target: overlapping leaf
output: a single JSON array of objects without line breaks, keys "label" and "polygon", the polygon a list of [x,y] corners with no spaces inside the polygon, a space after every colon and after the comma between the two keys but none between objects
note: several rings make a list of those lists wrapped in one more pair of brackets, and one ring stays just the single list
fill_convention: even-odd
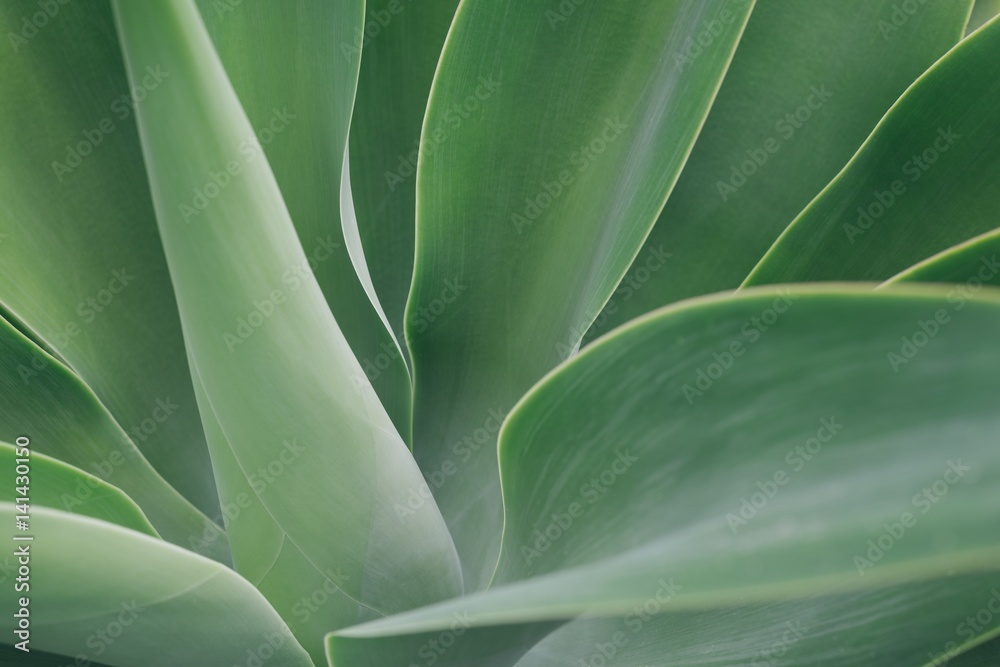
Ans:
[{"label": "overlapping leaf", "polygon": [[915,82],[897,102],[845,168],[792,223],[747,278],[743,285],[790,282],[848,280],[883,280],[940,251],[997,227],[995,203],[1000,193],[1000,184],[995,177],[1000,165],[1000,133],[995,132],[1000,97],[1000,21],[995,20],[960,43]]},{"label": "overlapping leaf", "polygon": [[717,98],[685,169],[641,252],[588,335],[589,340],[655,308],[686,298],[738,287],[783,230],[841,169],[904,90],[960,39],[972,0],[904,5],[897,0],[825,0],[806,2],[760,0],[756,5]]},{"label": "overlapping leaf", "polygon": [[[286,272],[309,265],[271,172],[191,0],[173,0],[152,5],[121,2],[114,6],[131,77],[157,61],[170,68],[185,95],[151,99],[139,109],[139,127],[159,225],[178,298],[192,367],[199,381],[215,464],[230,467],[217,475],[238,482],[223,491],[223,503],[238,503],[248,484],[255,498],[246,499],[264,522],[269,515],[279,530],[267,532],[257,544],[234,540],[234,545],[280,555],[281,539],[294,545],[311,568],[302,568],[293,589],[307,595],[318,574],[343,573],[336,585],[352,610],[360,604],[385,614],[461,593],[461,579],[451,540],[433,500],[401,517],[408,490],[420,487],[421,475],[328,309],[315,281],[285,281]],[[244,145],[256,150],[196,218],[184,219],[193,191],[240,154]]]},{"label": "overlapping leaf", "polygon": [[[439,64],[423,128],[422,141],[436,148],[421,155],[417,176],[417,233],[415,270],[406,323],[415,379],[414,454],[435,493],[462,556],[467,588],[484,587],[496,557],[501,516],[494,441],[504,415],[535,380],[571,353],[633,259],[683,165],[716,92],[752,4],[748,2],[616,2],[546,5],[520,0],[469,0],[460,6]],[[692,42],[702,30],[713,46],[698,52]]]},{"label": "overlapping leaf", "polygon": [[[156,97],[178,96],[172,72],[155,62],[130,85],[120,56],[109,1],[38,3],[32,0],[13,0],[0,6],[0,26],[11,48],[0,61],[0,144],[4,147],[0,173],[0,301],[78,373],[126,431],[136,433],[134,442],[163,477],[201,510],[214,516],[219,509],[206,445],[186,363],[179,319],[157,230],[135,126],[136,106]],[[163,401],[179,407],[167,420],[154,420]]]}]

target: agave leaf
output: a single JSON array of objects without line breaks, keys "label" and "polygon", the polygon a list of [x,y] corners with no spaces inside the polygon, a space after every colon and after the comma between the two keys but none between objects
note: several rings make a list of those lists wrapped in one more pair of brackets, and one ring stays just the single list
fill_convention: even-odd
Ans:
[{"label": "agave leaf", "polygon": [[[588,340],[655,308],[686,298],[738,287],[792,219],[835,177],[906,87],[960,39],[971,1],[913,4],[917,11],[906,12],[898,0],[824,0],[813,2],[758,1],[711,112],[679,180],[631,269],[588,334]],[[664,252],[671,254],[665,261],[657,257]]]},{"label": "agave leaf", "polygon": [[[312,662],[262,596],[241,577],[228,568],[167,543],[109,523],[41,507],[32,507],[29,534],[15,530],[15,506],[2,502],[0,512],[4,539],[27,535],[36,538],[30,542],[14,542],[16,547],[29,546],[32,587],[30,591],[31,647],[50,652],[99,660],[115,667],[130,667],[137,664],[156,666],[246,664],[249,654],[270,655],[266,664],[293,667],[310,667]],[[10,643],[17,621],[11,613],[3,616],[4,643]]]},{"label": "agave leaf", "polygon": [[976,0],[971,12],[967,25],[966,34],[970,34],[984,25],[997,15],[1000,14],[1000,0]]},{"label": "agave leaf", "polygon": [[[121,490],[135,502],[163,538],[173,543],[193,550],[224,563],[230,562],[228,543],[220,528],[185,499],[158,474],[89,388],[59,361],[49,355],[4,321],[0,322],[0,440],[14,443],[19,436],[28,435],[36,452],[58,459],[95,476]],[[71,501],[89,504],[87,488],[70,490]],[[164,404],[161,417],[172,407]],[[192,404],[187,409],[197,411]]]},{"label": "agave leaf", "polygon": [[[240,158],[242,146],[259,147],[192,1],[173,0],[154,4],[115,3],[116,15],[130,75],[137,75],[155,61],[172,72],[181,95],[151,99],[139,108],[139,125],[159,225],[176,290],[192,367],[203,388],[202,410],[215,422],[209,434],[222,434],[234,457],[216,459],[236,464],[267,513],[317,572],[343,572],[340,589],[357,603],[389,613],[461,593],[460,572],[451,539],[435,504],[431,500],[402,521],[396,508],[406,501],[406,490],[420,484],[419,470],[374,392],[313,280],[285,281],[288,270],[309,265],[265,157],[257,150],[195,220],[185,221],[183,207],[208,174]],[[253,545],[273,554],[281,548],[273,544]],[[303,587],[315,579],[315,572],[303,571]],[[224,503],[240,501],[224,488]]]},{"label": "agave leaf", "polygon": [[[0,266],[0,300],[15,317],[57,353],[86,382],[125,430],[135,433],[136,445],[166,480],[204,512],[214,515],[219,510],[205,442],[186,364],[180,324],[150,200],[135,125],[135,103],[159,95],[171,95],[172,74],[160,68],[140,77],[136,89],[129,86],[116,40],[109,2],[101,0],[85,3],[57,3],[57,13],[31,39],[20,42],[0,62],[0,91],[6,102],[0,106],[0,143],[5,149],[0,170],[0,241],[4,259]],[[41,11],[37,1],[15,0],[0,6],[0,31],[7,36],[22,34],[24,19]],[[180,406],[167,420],[153,421],[162,400]]]},{"label": "agave leaf", "polygon": [[995,177],[1000,165],[1000,133],[995,132],[995,116],[1000,100],[1000,21],[995,20],[959,44],[918,79],[893,106],[845,168],[789,226],[747,278],[743,285],[788,282],[848,280],[883,280],[940,251],[996,227],[995,203],[1000,192],[1000,184]]},{"label": "agave leaf", "polygon": [[[484,587],[497,555],[501,515],[494,440],[504,414],[534,381],[571,353],[633,259],[681,169],[719,85],[752,3],[729,1],[563,3],[565,15],[524,0],[470,1],[460,5],[436,74],[423,131],[423,142],[436,142],[434,155],[425,152],[418,165],[417,250],[406,324],[415,377],[414,454],[431,483],[462,557],[467,589]],[[692,39],[700,30],[713,39],[713,48],[696,54]],[[449,119],[464,117],[459,128],[449,132]]]},{"label": "agave leaf", "polygon": [[[367,3],[366,22],[360,46],[356,40],[340,45],[343,57],[351,61],[361,60],[356,105],[350,136],[352,149],[351,176],[360,237],[374,289],[379,296],[398,340],[404,341],[404,311],[413,273],[416,193],[416,170],[422,124],[433,77],[445,39],[459,0],[438,0],[416,4],[408,0],[372,0]],[[456,115],[445,131],[456,131],[465,119]]]},{"label": "agave leaf", "polygon": [[[962,626],[958,635],[955,625],[991,602],[1000,574],[995,573],[947,577],[837,595],[828,595],[767,605],[750,605],[691,612],[649,614],[644,607],[656,608],[655,598],[625,616],[609,619],[590,619],[571,622],[535,646],[515,667],[576,667],[606,658],[607,667],[645,665],[679,667],[747,665],[803,665],[839,667],[879,664],[917,667],[958,654],[973,633],[971,627]],[[1000,624],[992,621],[984,630],[992,634],[1000,630]],[[669,609],[669,602],[660,609]]]},{"label": "agave leaf", "polygon": [[1000,286],[1000,264],[997,260],[997,256],[1000,251],[1000,228],[969,240],[939,253],[915,265],[891,278],[886,284],[901,282],[931,282],[960,284],[955,289],[956,296],[977,292],[985,285]]},{"label": "agave leaf", "polygon": [[32,506],[42,506],[66,511],[117,524],[155,537],[159,537],[139,507],[119,489],[84,471],[42,454],[30,451],[30,439],[27,448],[0,442],[0,460],[5,470],[15,471],[19,459],[26,459],[30,470],[25,489],[29,493],[19,494],[16,490],[21,484],[0,489],[0,502],[13,503],[24,496],[28,496]]},{"label": "agave leaf", "polygon": [[[408,437],[410,422],[410,379],[396,344],[358,278],[342,232],[340,184],[358,74],[358,58],[348,59],[342,54],[343,44],[353,44],[364,23],[364,0],[351,0],[298,2],[293,5],[253,2],[233,6],[213,0],[198,0],[199,8],[223,65],[265,153],[309,262],[309,267],[352,350],[365,368],[381,401],[400,433]],[[194,206],[189,220],[196,225],[202,210]],[[382,354],[390,360],[383,366]]]},{"label": "agave leaf", "polygon": [[[991,389],[999,352],[987,332],[1000,326],[1000,295],[990,294],[965,301],[959,318],[940,287],[874,291],[862,286],[748,291],[736,297],[707,297],[658,311],[598,341],[538,384],[512,412],[499,437],[505,508],[503,551],[492,590],[339,632],[335,636],[372,638],[371,650],[392,634],[442,633],[458,612],[473,617],[475,626],[566,619],[582,614],[622,617],[653,601],[649,614],[723,611],[707,627],[722,633],[702,641],[681,629],[677,655],[734,636],[730,621],[745,619],[750,638],[742,649],[760,649],[779,605],[807,611],[826,627],[816,646],[828,652],[833,631],[843,644],[874,645],[893,627],[940,607],[957,621],[988,603],[986,591],[1000,580],[1000,525],[992,509],[1000,463],[995,441],[998,419]],[[935,646],[909,637],[879,649],[909,655]],[[934,320],[944,321],[911,359],[904,350]],[[887,619],[881,635],[871,629],[894,599],[912,611]],[[955,626],[928,621],[927,637],[944,645]],[[561,631],[580,638],[579,627]]]}]

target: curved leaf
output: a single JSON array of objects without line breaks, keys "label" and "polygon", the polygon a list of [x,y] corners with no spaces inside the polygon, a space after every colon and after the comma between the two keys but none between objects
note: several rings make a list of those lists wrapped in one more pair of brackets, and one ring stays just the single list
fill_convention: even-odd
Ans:
[{"label": "curved leaf", "polygon": [[[18,437],[28,435],[35,450],[81,469],[120,489],[136,503],[164,539],[224,563],[230,563],[228,541],[221,529],[186,500],[155,471],[89,388],[72,372],[4,321],[0,320],[0,440],[15,442]],[[163,403],[156,413],[158,420],[168,420],[174,404]],[[83,500],[87,489],[72,493],[75,500]],[[193,404],[188,410],[197,411]]]},{"label": "curved leaf", "polygon": [[[185,94],[148,100],[139,110],[139,126],[159,224],[180,307],[192,367],[203,388],[202,409],[217,425],[209,431],[226,439],[212,448],[230,447],[239,471],[225,471],[230,477],[241,473],[282,534],[271,538],[290,540],[318,572],[343,571],[342,590],[355,600],[385,614],[461,593],[459,568],[450,537],[434,502],[426,502],[402,521],[398,508],[406,505],[406,490],[420,483],[420,473],[344,339],[315,281],[287,281],[287,272],[307,261],[264,155],[246,163],[195,220],[185,220],[182,206],[207,174],[239,158],[242,146],[258,146],[191,0],[172,0],[153,4],[122,2],[114,4],[130,75],[134,76],[156,61],[174,73],[174,84]],[[276,554],[281,547],[273,543],[253,545]],[[304,571],[303,582],[312,581],[313,573]]]},{"label": "curved leaf", "polygon": [[846,280],[883,280],[941,250],[996,227],[995,203],[1000,193],[1000,182],[994,177],[1000,167],[1000,133],[995,132],[996,111],[1000,103],[1000,21],[994,21],[960,43],[916,81],[896,103],[847,166],[788,227],[743,284]]},{"label": "curved leaf", "polygon": [[[0,145],[4,145],[4,159],[0,165],[0,300],[13,316],[48,344],[88,385],[162,476],[201,510],[214,516],[219,506],[184,351],[177,309],[156,226],[135,126],[135,106],[158,96],[172,96],[173,74],[157,62],[130,87],[123,65],[108,1],[57,4],[41,30],[25,19],[42,11],[35,0],[13,0],[0,6],[0,33],[20,36],[26,23],[35,33],[0,60],[0,93],[8,103],[0,105]],[[167,421],[156,419],[164,402],[177,405]]]},{"label": "curved leaf", "polygon": [[977,292],[984,285],[1000,286],[1000,264],[997,259],[1000,249],[1000,228],[979,236],[941,252],[915,265],[891,278],[887,283],[912,282],[962,283],[966,289],[955,288],[962,293]]},{"label": "curved leaf", "polygon": [[[437,142],[433,155],[425,151],[418,166],[417,244],[413,285],[407,308],[407,332],[414,368],[414,454],[434,490],[462,558],[467,589],[483,587],[495,562],[502,511],[494,450],[496,433],[504,414],[531,384],[573,350],[633,259],[683,165],[721,81],[752,4],[744,1],[618,1],[572,5],[568,17],[527,0],[468,0],[460,6],[436,74],[423,131],[423,142]],[[693,35],[707,30],[714,47],[690,56]]]},{"label": "curved leaf", "polygon": [[[661,631],[651,631],[637,646],[674,647],[677,664],[690,664],[706,645],[716,646],[724,665],[751,659],[789,613],[807,614],[821,630],[809,640],[818,664],[868,664],[862,647],[912,659],[955,638],[949,621],[982,608],[1000,577],[1000,523],[991,508],[1000,467],[993,385],[1000,352],[987,332],[1000,327],[1000,295],[992,293],[965,301],[958,316],[944,289],[906,287],[872,293],[867,286],[752,291],[731,298],[707,297],[658,311],[602,339],[541,381],[510,414],[499,439],[505,508],[504,549],[492,590],[335,633],[335,637],[367,639],[372,653],[398,635],[442,632],[459,612],[473,618],[475,627],[566,619],[579,615],[620,616],[591,627],[609,629],[649,603],[648,615],[670,614],[650,628],[672,628],[674,643],[658,644]],[[921,617],[919,634],[885,642],[896,626],[910,627]],[[608,642],[574,623],[558,632]],[[745,644],[727,644],[739,622],[747,631]],[[828,651],[838,644],[858,647],[835,656]],[[638,653],[633,662],[607,664],[645,664],[650,656]],[[919,353],[906,359],[910,345],[919,345]]]},{"label": "curved leaf", "polygon": [[[270,165],[308,260],[295,274],[318,283],[339,326],[400,433],[409,438],[411,397],[409,376],[394,339],[386,329],[354,270],[341,227],[340,185],[358,75],[358,60],[343,57],[344,44],[352,44],[364,23],[365,0],[317,0],[287,4],[252,2],[235,5],[209,0],[197,0],[206,27]],[[196,205],[185,219],[197,225],[202,209]],[[240,155],[237,164],[250,157]],[[384,354],[390,363],[382,364]]]},{"label": "curved leaf", "polygon": [[685,169],[633,265],[587,336],[589,340],[648,311],[685,298],[738,287],[787,225],[841,169],[904,90],[937,59],[960,40],[971,1],[903,5],[899,0],[825,0],[806,2],[758,0],[722,86]]},{"label": "curved leaf", "polygon": [[[22,499],[30,500],[30,505],[57,509],[113,523],[155,537],[159,537],[139,507],[119,489],[84,471],[42,454],[31,451],[30,437],[17,446],[0,442],[0,461],[4,470],[15,471],[17,465],[26,465],[28,469],[27,479],[20,481],[15,477],[15,486],[0,487],[0,502],[15,503]],[[17,488],[24,488],[25,494],[18,493]]]},{"label": "curved leaf", "polygon": [[[361,61],[356,104],[350,135],[352,149],[351,176],[359,233],[374,288],[380,298],[398,340],[404,341],[404,311],[413,273],[415,232],[416,168],[420,152],[433,153],[434,145],[425,143],[421,150],[421,129],[432,81],[446,36],[458,5],[458,0],[437,0],[423,3],[410,0],[369,0],[367,4],[367,18],[360,46],[355,41],[340,45],[345,59]],[[444,131],[457,137],[465,118],[454,114]]]},{"label": "curved leaf", "polygon": [[[116,667],[129,667],[140,664],[152,667],[175,667],[182,664],[203,665],[247,664],[248,656],[267,657],[267,664],[285,667],[312,667],[312,661],[259,593],[230,569],[174,546],[115,525],[45,508],[32,508],[30,534],[14,530],[15,506],[3,502],[0,506],[0,523],[5,541],[28,534],[35,539],[13,544],[29,550],[31,635],[30,648],[97,661]],[[6,642],[10,642],[18,620],[9,612],[0,622]]]}]

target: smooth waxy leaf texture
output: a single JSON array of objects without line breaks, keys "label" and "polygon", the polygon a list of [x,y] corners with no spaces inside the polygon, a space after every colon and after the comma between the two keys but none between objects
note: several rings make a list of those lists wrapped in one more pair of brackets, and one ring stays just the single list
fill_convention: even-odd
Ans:
[{"label": "smooth waxy leaf texture", "polygon": [[[274,174],[308,260],[308,266],[288,278],[316,279],[345,337],[370,378],[381,401],[401,434],[408,434],[410,425],[410,380],[395,341],[387,331],[354,270],[341,227],[341,199],[339,190],[358,74],[358,59],[344,57],[343,48],[353,44],[364,23],[364,2],[360,0],[315,1],[286,4],[251,2],[236,6],[201,0],[198,5],[214,44]],[[203,188],[201,197],[187,214],[195,225],[209,201]],[[389,364],[381,363],[386,350],[395,351]],[[236,159],[237,167],[252,154],[250,150]],[[234,175],[219,171],[222,182]]]},{"label": "smooth waxy leaf texture", "polygon": [[[208,455],[186,363],[179,319],[156,226],[135,126],[135,106],[155,97],[176,95],[171,72],[155,62],[130,85],[124,71],[109,2],[55,3],[56,13],[50,17],[36,2],[16,0],[0,6],[0,30],[5,35],[20,35],[40,11],[46,23],[0,59],[0,144],[5,148],[0,170],[0,300],[16,318],[46,342],[87,383],[151,463],[177,489],[203,511],[214,516],[219,508]],[[153,418],[163,401],[179,406],[165,421]]]},{"label": "smooth waxy leaf texture", "polygon": [[1000,164],[1000,135],[995,130],[996,110],[1000,103],[1000,21],[995,20],[960,43],[914,83],[885,116],[867,141],[844,169],[791,224],[743,283],[747,285],[787,282],[847,280],[883,280],[940,251],[996,227],[995,203],[1000,192],[1000,184],[995,177]]},{"label": "smooth waxy leaf texture", "polygon": [[[0,488],[0,502],[13,503],[24,497],[28,498],[32,506],[41,506],[70,512],[117,524],[158,538],[156,532],[137,505],[120,490],[89,473],[42,454],[31,451],[29,440],[20,440],[22,447],[0,442],[0,462],[4,470],[15,471],[15,485]],[[27,474],[21,475],[17,471],[18,465],[27,466]],[[25,489],[25,494],[18,493],[17,488]]]},{"label": "smooth waxy leaf texture", "polygon": [[[994,295],[963,301],[960,316],[942,287],[871,292],[867,286],[747,292],[737,298],[699,298],[650,315],[601,340],[539,383],[514,410],[501,432],[500,454],[505,506],[504,547],[492,590],[338,633],[356,642],[367,636],[373,650],[395,633],[440,633],[459,612],[474,618],[476,626],[572,618],[580,614],[618,616],[605,626],[613,635],[636,608],[651,604],[646,615],[684,613],[656,624],[632,645],[670,648],[656,639],[672,626],[679,664],[690,664],[699,647],[731,638],[735,621],[747,629],[747,644],[730,648],[748,662],[794,609],[825,629],[811,639],[826,661],[835,632],[841,644],[859,643],[841,664],[858,664],[867,648],[910,657],[952,640],[953,625],[988,602],[987,591],[1000,580],[996,517],[990,508],[1000,470],[992,378],[999,352],[981,332],[1000,327],[1000,300]],[[892,627],[930,613],[925,640],[878,644]],[[571,625],[558,632],[581,638],[586,631]],[[910,613],[888,614],[893,600]]]},{"label": "smooth waxy leaf texture", "polygon": [[976,0],[969,19],[967,27],[967,33],[971,33],[981,27],[998,14],[1000,14],[1000,0]]},{"label": "smooth waxy leaf texture", "polygon": [[913,266],[890,279],[887,284],[902,282],[922,282],[955,283],[964,294],[977,291],[987,285],[1000,286],[1000,263],[997,258],[1000,253],[1000,230],[994,230],[941,252]]},{"label": "smooth waxy leaf texture", "polygon": [[[439,64],[424,124],[423,141],[437,143],[433,156],[425,151],[417,167],[417,256],[406,324],[415,377],[414,452],[456,539],[468,589],[483,587],[496,560],[501,517],[494,439],[504,415],[531,384],[573,350],[633,259],[681,168],[714,96],[751,7],[748,2],[604,2],[575,6],[569,16],[556,15],[531,1],[467,1],[460,6]],[[713,48],[694,55],[691,40],[700,30],[711,36]],[[458,128],[449,132],[449,118],[467,116]],[[716,35],[707,27],[712,20],[722,27]]]},{"label": "smooth waxy leaf texture", "polygon": [[[176,0],[149,5],[124,2],[114,5],[130,74],[141,72],[153,61],[169,66],[185,95],[153,100],[139,108],[139,125],[159,225],[180,306],[191,365],[199,380],[214,462],[230,468],[219,472],[219,479],[244,477],[246,483],[222,490],[224,502],[246,507],[259,502],[278,528],[248,548],[279,554],[281,539],[294,545],[313,569],[302,568],[297,590],[308,595],[318,573],[341,573],[337,584],[352,608],[362,604],[383,615],[461,593],[461,582],[454,547],[433,500],[401,520],[396,508],[406,501],[406,490],[419,485],[420,473],[342,335],[315,280],[285,281],[286,272],[309,265],[265,157],[258,153],[195,220],[186,221],[180,208],[209,173],[239,158],[241,146],[258,146],[192,2]],[[248,485],[256,498],[240,498]]]},{"label": "smooth waxy leaf texture", "polygon": [[898,0],[824,0],[808,2],[760,0],[756,5],[718,95],[685,169],[632,267],[589,333],[589,339],[656,308],[685,298],[738,287],[784,229],[842,168],[905,89],[961,38],[971,1],[913,4],[907,12]]},{"label": "smooth waxy leaf texture", "polygon": [[[284,667],[309,667],[312,662],[259,592],[230,569],[162,541],[109,523],[39,507],[32,508],[30,534],[14,531],[15,506],[6,503],[0,504],[2,535],[10,545],[12,536],[32,535],[33,542],[13,542],[19,547],[27,544],[30,551],[31,648],[120,667],[136,665],[160,666],[248,664],[249,658]],[[1,624],[7,642],[17,622],[12,614],[4,614]]]},{"label": "smooth waxy leaf texture", "polygon": [[[93,475],[125,492],[142,510],[160,535],[166,540],[225,563],[231,562],[227,540],[219,527],[187,501],[157,473],[88,387],[73,372],[0,319],[0,440],[10,442],[25,434],[31,439],[33,451],[51,456]],[[176,405],[160,401],[155,412],[157,423],[167,420]],[[88,488],[70,490],[73,501],[88,502]],[[192,404],[188,410],[197,411]]]},{"label": "smooth waxy leaf texture", "polygon": [[[442,48],[459,0],[438,0],[422,3],[409,0],[373,0],[367,2],[365,26],[360,47],[354,42],[342,47],[344,58],[361,61],[356,104],[350,135],[353,202],[357,213],[358,229],[374,288],[378,294],[398,340],[404,341],[404,312],[413,270],[414,250],[417,162],[421,152],[430,156],[436,148],[436,142],[426,140],[421,144],[421,130],[432,81]],[[461,109],[448,116],[444,133],[458,136],[462,125],[472,117],[468,111]]]}]

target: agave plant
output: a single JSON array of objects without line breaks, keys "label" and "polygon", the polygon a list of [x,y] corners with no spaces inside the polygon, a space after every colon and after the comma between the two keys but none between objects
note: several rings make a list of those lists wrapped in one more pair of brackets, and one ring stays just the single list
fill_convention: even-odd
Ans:
[{"label": "agave plant", "polygon": [[3,456],[3,665],[594,667],[656,665],[995,665],[1000,658],[1000,457],[997,373],[1000,368],[1000,217],[1000,2],[961,0],[368,0],[6,0],[0,10],[8,50],[0,60],[0,348],[0,452]]}]

